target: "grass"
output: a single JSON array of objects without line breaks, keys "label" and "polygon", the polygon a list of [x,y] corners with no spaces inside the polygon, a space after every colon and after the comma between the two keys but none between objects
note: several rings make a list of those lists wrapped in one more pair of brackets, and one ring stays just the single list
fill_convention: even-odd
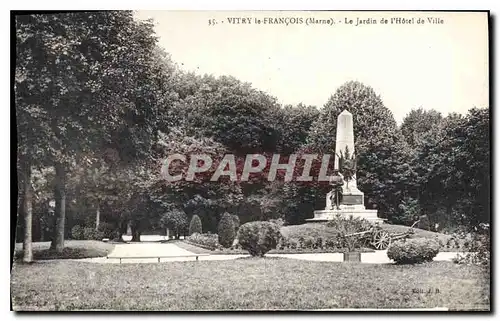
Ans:
[{"label": "grass", "polygon": [[[67,259],[77,259],[97,257],[104,257],[114,249],[114,244],[107,243],[99,241],[87,240],[82,241],[76,240],[65,240],[65,247],[63,251],[59,253],[50,250],[50,242],[36,242],[32,244],[34,260]],[[14,256],[17,261],[23,258],[22,244],[17,242],[15,249],[15,254]]]},{"label": "grass", "polygon": [[175,262],[160,264],[103,264],[69,261],[47,261],[29,265],[15,264],[11,276],[11,293],[14,310],[168,310],[172,311],[189,310],[264,310],[358,308],[425,308],[444,307],[463,310],[489,309],[489,271],[475,265],[456,265],[450,262],[432,262],[420,265],[406,266],[317,262],[286,259],[253,258],[244,260],[223,261]]},{"label": "grass", "polygon": [[327,226],[327,223],[306,223],[299,225],[294,225],[282,226],[281,231],[282,235],[289,238],[293,238],[297,239],[301,237],[312,237],[314,238],[321,237],[324,239],[330,238],[336,236],[336,232],[334,229]]},{"label": "grass", "polygon": [[[451,238],[451,235],[435,232],[430,231],[416,228],[414,228],[414,234],[410,237],[413,238],[437,238],[445,243]],[[409,227],[400,225],[396,225],[383,223],[381,226],[383,229],[390,233],[403,233],[407,231],[408,231]]]},{"label": "grass", "polygon": [[[284,226],[281,228],[281,232],[284,236],[297,239],[301,236],[305,238],[310,237],[316,238],[321,237],[325,239],[335,236],[335,230],[328,226],[326,222],[308,223],[298,225],[294,225]],[[412,238],[438,238],[444,245],[451,237],[450,235],[414,228],[414,234],[409,237]],[[382,229],[390,233],[398,234],[407,232],[410,228],[408,226],[396,225],[383,223],[379,225],[383,228]],[[457,249],[444,249],[443,247],[442,251],[453,251]]]}]

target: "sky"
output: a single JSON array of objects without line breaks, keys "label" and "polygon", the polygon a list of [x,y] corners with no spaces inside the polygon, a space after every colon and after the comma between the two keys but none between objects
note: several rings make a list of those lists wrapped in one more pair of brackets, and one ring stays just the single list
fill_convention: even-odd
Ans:
[{"label": "sky", "polygon": [[[344,83],[351,80],[357,80],[373,88],[393,114],[397,122],[401,123],[405,115],[413,108],[435,109],[445,115],[451,112],[466,113],[468,109],[475,107],[488,107],[489,80],[488,69],[488,29],[486,13],[404,12],[267,11],[136,11],[136,17],[140,19],[153,18],[159,43],[185,71],[194,71],[199,74],[230,75],[276,97],[281,104],[295,104],[302,103],[322,108],[332,94]],[[413,19],[413,24],[391,24],[390,18]],[[321,24],[305,24],[310,18],[326,21],[335,21],[335,25]],[[271,24],[274,18],[287,18],[288,23],[294,20],[303,23]],[[232,18],[250,18],[251,24],[231,23]],[[437,18],[442,24],[431,24],[427,18]],[[356,25],[358,19],[377,23]],[[424,24],[416,24],[419,18],[425,20]],[[383,25],[380,19],[387,19],[388,23]],[[262,24],[256,24],[255,19],[259,19]],[[208,25],[215,20],[216,25]],[[347,24],[350,19],[354,24]]]}]

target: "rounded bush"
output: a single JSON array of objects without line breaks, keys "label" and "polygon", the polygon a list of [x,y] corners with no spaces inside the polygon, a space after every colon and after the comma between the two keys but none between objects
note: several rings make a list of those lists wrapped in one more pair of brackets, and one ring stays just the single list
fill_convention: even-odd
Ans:
[{"label": "rounded bush", "polygon": [[191,235],[195,233],[197,233],[201,234],[202,232],[202,223],[200,217],[197,215],[193,215],[189,227],[189,235]]},{"label": "rounded bush", "polygon": [[105,222],[101,222],[98,227],[98,231],[101,233],[103,238],[110,238],[110,239],[114,238],[115,234],[115,230],[116,230],[114,225],[110,223]]},{"label": "rounded bush", "polygon": [[186,240],[189,242],[193,243],[200,246],[200,247],[205,248],[210,250],[214,250],[220,247],[219,243],[218,242],[218,235],[216,234],[207,234],[193,233],[192,235],[188,236]]},{"label": "rounded bush", "polygon": [[235,231],[233,217],[228,213],[224,213],[219,223],[218,230],[218,236],[219,244],[226,248],[230,248],[233,244],[233,242],[235,238]]},{"label": "rounded bush", "polygon": [[417,238],[415,239],[409,239],[405,241],[402,240],[396,241],[390,245],[387,251],[388,257],[393,260],[398,264],[412,264],[432,261],[435,256],[439,253],[440,245],[435,240],[423,238]]},{"label": "rounded bush", "polygon": [[239,243],[243,249],[247,250],[252,256],[264,256],[269,251],[276,248],[280,240],[281,235],[279,226],[273,223],[265,221],[256,221],[243,224],[238,231],[238,237]]},{"label": "rounded bush", "polygon": [[104,237],[102,232],[100,231],[96,231],[95,228],[91,227],[85,227],[83,230],[83,239],[86,240],[102,240],[103,236]]},{"label": "rounded bush", "polygon": [[80,225],[76,225],[72,227],[71,231],[71,235],[74,240],[82,240],[83,238],[83,229]]}]

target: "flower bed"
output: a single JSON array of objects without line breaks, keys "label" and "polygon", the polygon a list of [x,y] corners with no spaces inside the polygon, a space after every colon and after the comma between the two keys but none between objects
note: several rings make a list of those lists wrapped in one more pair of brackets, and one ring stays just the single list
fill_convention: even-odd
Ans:
[{"label": "flower bed", "polygon": [[222,247],[221,246],[218,241],[218,235],[216,234],[204,234],[194,233],[186,238],[185,241],[190,244],[198,246],[205,249],[212,250],[219,249]]},{"label": "flower bed", "polygon": [[[277,248],[269,251],[270,254],[296,254],[319,253],[341,253],[346,252],[349,250],[335,239],[331,238],[324,240],[321,237],[317,238],[289,238],[283,237],[278,244]],[[248,251],[242,249],[240,245],[238,244],[226,249],[216,242],[218,238],[216,234],[194,234],[183,241],[187,243],[214,252],[210,254],[248,254]],[[363,247],[360,247],[352,252],[373,252],[375,250]]]}]

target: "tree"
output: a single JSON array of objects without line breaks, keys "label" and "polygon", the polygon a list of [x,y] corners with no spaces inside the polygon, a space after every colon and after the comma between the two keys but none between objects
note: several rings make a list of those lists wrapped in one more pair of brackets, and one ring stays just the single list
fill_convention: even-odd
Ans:
[{"label": "tree", "polygon": [[438,128],[443,118],[440,113],[432,109],[427,111],[420,107],[417,109],[413,109],[407,114],[403,120],[401,127],[401,132],[405,139],[408,144],[413,148],[415,148],[422,144],[424,140],[428,139],[428,135],[433,133],[433,129]]},{"label": "tree", "polygon": [[23,178],[24,184],[23,206],[24,222],[23,256],[23,262],[28,263],[33,262],[32,241],[32,198],[33,196],[31,175],[32,171],[31,166],[29,162],[24,165],[28,167],[23,170],[26,176]]},{"label": "tree", "polygon": [[80,160],[79,155],[97,151],[108,144],[118,148],[124,161],[146,155],[156,124],[154,107],[163,102],[160,67],[154,62],[156,39],[153,35],[153,25],[149,22],[135,21],[131,11],[104,11],[100,12],[78,12],[59,14],[20,15],[16,17],[16,85],[19,108],[18,118],[34,127],[35,137],[45,143],[47,154],[44,161],[54,166],[56,174],[55,194],[57,223],[51,249],[62,251],[64,244],[67,174]]},{"label": "tree", "polygon": [[279,109],[276,99],[263,92],[252,88],[250,84],[241,82],[233,77],[223,76],[216,78],[212,76],[196,77],[187,73],[188,81],[190,85],[188,90],[181,88],[187,91],[186,96],[181,102],[174,107],[177,114],[183,115],[181,121],[188,135],[196,137],[212,137],[215,141],[224,145],[230,151],[239,155],[245,155],[249,153],[259,153],[275,151],[279,133],[275,124]]},{"label": "tree", "polygon": [[202,233],[202,224],[200,219],[198,215],[193,215],[189,227],[189,235],[191,235],[195,233]]},{"label": "tree", "polygon": [[231,247],[235,239],[235,229],[233,220],[232,216],[228,213],[227,212],[223,214],[218,226],[218,236],[219,242],[223,247],[227,248]]},{"label": "tree", "polygon": [[312,124],[318,119],[320,112],[315,106],[307,106],[301,103],[296,106],[286,105],[279,110],[275,125],[279,131],[279,139],[277,145],[276,151],[283,155],[288,155],[298,150],[301,146],[305,144]]},{"label": "tree", "polygon": [[164,214],[161,218],[161,225],[165,228],[171,229],[175,234],[176,238],[178,239],[180,235],[185,233],[188,226],[187,217],[186,213],[179,209],[174,209]]},{"label": "tree", "polygon": [[313,147],[319,152],[328,153],[335,148],[337,117],[343,110],[347,110],[353,114],[354,136],[356,149],[356,153],[360,153],[358,146],[370,141],[376,140],[381,131],[392,135],[396,134],[397,127],[391,111],[385,107],[381,98],[372,88],[357,81],[349,81],[338,88],[324,106],[317,121],[312,126],[307,140],[309,146]]},{"label": "tree", "polygon": [[417,155],[414,161],[414,166],[419,175],[419,200],[424,212],[429,218],[431,225],[438,223],[442,226],[452,227],[463,226],[470,228],[477,227],[481,223],[489,223],[490,217],[490,178],[489,111],[486,107],[482,109],[474,108],[464,117],[450,115],[443,119],[440,126],[433,130],[426,141],[421,144],[417,151]]}]

